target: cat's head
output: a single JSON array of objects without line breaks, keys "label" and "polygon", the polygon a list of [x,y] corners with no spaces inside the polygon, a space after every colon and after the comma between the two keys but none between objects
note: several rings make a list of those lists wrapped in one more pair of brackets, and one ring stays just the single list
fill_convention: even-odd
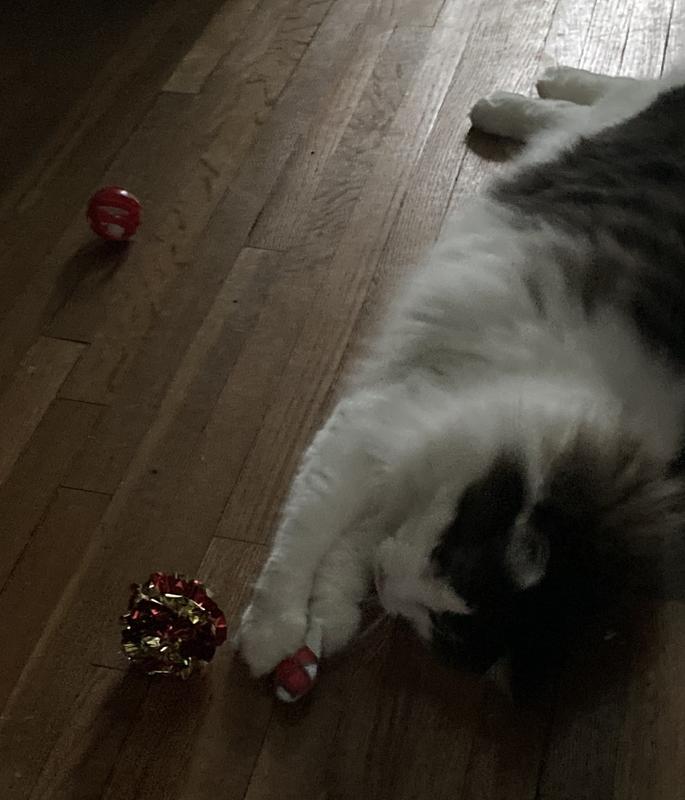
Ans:
[{"label": "cat's head", "polygon": [[565,634],[612,599],[627,581],[637,578],[633,585],[653,583],[670,539],[680,538],[683,523],[681,483],[668,476],[665,463],[645,454],[637,440],[618,426],[596,427],[591,424],[572,427],[552,449],[506,447],[490,454],[485,464],[476,462],[467,482],[452,481],[436,471],[436,493],[383,542],[376,553],[375,575],[379,598],[388,611],[407,618],[424,638],[449,662],[484,671],[502,656],[509,655],[515,664],[541,669],[563,652]]}]

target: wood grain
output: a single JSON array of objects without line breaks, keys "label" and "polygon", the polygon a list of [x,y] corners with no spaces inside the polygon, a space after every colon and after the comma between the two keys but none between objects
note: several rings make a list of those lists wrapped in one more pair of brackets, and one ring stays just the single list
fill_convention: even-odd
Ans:
[{"label": "wood grain", "polygon": [[[21,112],[14,105],[8,118],[18,113],[19,128],[8,127],[15,137],[12,153],[27,141],[32,162],[30,168],[18,157],[20,179],[2,187],[0,221],[0,310],[3,321],[39,270],[47,253],[53,250],[72,220],[77,217],[84,232],[83,211],[88,198],[111,161],[146,112],[173,65],[221,0],[157,0],[149,5],[129,4],[129,9],[108,26],[109,4],[101,1],[89,5],[87,13],[78,2],[57,7],[41,1],[47,13],[32,10],[32,19],[16,29],[28,58],[35,63],[16,84],[20,92]],[[36,335],[17,341],[9,327],[0,338],[0,389]],[[75,75],[80,99],[52,97],[44,76],[53,72],[56,76]],[[54,122],[22,124],[22,115],[47,107],[46,97],[55,102],[50,114],[63,116]],[[51,45],[32,44],[23,33],[40,29]],[[50,131],[44,147],[35,149],[34,131]],[[35,61],[37,53],[54,67]],[[65,59],[70,66],[64,72],[58,64]],[[32,315],[40,315],[42,305],[38,303]],[[40,19],[44,28],[35,23]]]},{"label": "wood grain", "polygon": [[646,604],[638,624],[640,635],[636,639],[626,702],[623,729],[619,737],[614,789],[614,796],[631,800],[644,796],[645,787],[649,787],[649,797],[658,800],[677,797],[682,790],[682,776],[685,765],[685,695],[681,678],[681,674],[685,645],[685,604],[673,602]]},{"label": "wood grain", "polygon": [[671,7],[671,12],[669,28],[667,34],[667,42],[664,55],[664,61],[662,71],[665,74],[669,74],[682,64],[685,53],[685,9],[681,0],[673,0]]},{"label": "wood grain", "polygon": [[[178,315],[167,298],[182,286],[187,293],[190,281],[206,293],[205,304],[211,302],[211,288],[230,265],[228,249],[221,261],[209,260],[202,246],[203,231],[230,182],[234,181],[272,103],[282,90],[327,7],[326,3],[280,1],[263,5],[253,19],[248,36],[241,38],[199,98],[163,95],[109,173],[108,180],[122,182],[137,180],[148,215],[149,237],[139,242],[106,283],[82,282],[48,328],[52,334],[94,342],[86,357],[65,388],[67,397],[103,402],[109,401],[148,332],[163,325],[168,315]],[[288,137],[281,141],[283,159],[288,157],[290,145]],[[166,132],[160,141],[159,130]]]},{"label": "wood grain", "polygon": [[[126,379],[118,393],[117,401],[101,418],[100,424],[74,462],[66,480],[69,485],[99,491],[114,491],[144,437],[148,443],[157,440],[176,415],[184,411],[183,402],[189,403],[185,415],[195,414],[195,420],[186,430],[184,442],[210,412],[229,372],[249,337],[244,335],[260,318],[261,307],[268,295],[267,288],[277,264],[276,256],[265,251],[243,250],[220,288],[209,309],[198,312],[196,296],[189,291],[185,298],[178,297],[178,313],[167,320],[167,325],[148,338],[145,347],[129,368]],[[187,337],[199,325],[190,343]],[[140,386],[146,386],[146,392],[141,396]]]},{"label": "wood grain", "polygon": [[102,410],[99,406],[57,399],[47,410],[7,479],[0,487],[0,587],[4,586],[7,578],[54,495],[57,488],[64,480],[74,456],[84,444]]},{"label": "wood grain", "polygon": [[[0,747],[12,736],[8,754],[13,760],[0,769],[0,784],[13,793],[9,796],[34,800],[59,800],[101,797],[103,789],[107,784],[112,766],[127,739],[131,725],[136,721],[149,690],[149,680],[137,674],[99,667],[85,663],[80,666],[74,691],[67,693],[69,705],[62,708],[63,718],[68,722],[58,727],[45,726],[42,731],[49,743],[45,751],[40,750],[38,759],[32,761],[23,757],[22,742],[27,749],[31,747],[33,731],[21,717],[12,731],[13,711],[9,712],[5,732],[0,731]],[[23,712],[34,717],[40,726],[41,705],[39,696],[29,694],[21,707]]]},{"label": "wood grain", "polygon": [[[250,243],[254,246],[282,250],[302,243],[311,237],[311,209],[319,186],[327,175],[326,164],[335,152],[360,102],[361,97],[369,80],[382,81],[382,66],[372,75],[378,59],[392,33],[382,26],[363,25],[356,32],[353,55],[347,69],[342,73],[329,103],[322,107],[295,151],[274,192],[260,215],[250,235]],[[364,130],[364,116],[357,114],[356,130]],[[409,61],[410,53],[403,53],[401,44],[393,49]],[[382,128],[383,118],[375,130],[368,124],[368,130],[377,133]],[[412,36],[412,46],[418,46],[421,37]],[[392,63],[392,57],[386,61]]]},{"label": "wood grain", "polygon": [[646,2],[637,2],[633,6],[625,48],[621,59],[620,74],[637,77],[658,77],[662,71],[673,10],[673,4],[668,0],[650,0]]},{"label": "wood grain", "polygon": [[54,608],[56,599],[61,596],[77,567],[93,530],[110,500],[109,496],[60,488],[18,559],[0,592],[0,601],[13,609],[3,626],[8,638],[0,652],[0,708],[4,705],[35,644],[35,640]]},{"label": "wood grain", "polygon": [[18,457],[39,423],[46,410],[55,397],[59,388],[84,348],[83,344],[46,337],[41,337],[27,353],[7,390],[0,397],[0,439],[3,443],[0,453],[0,485],[5,481]]},{"label": "wood grain", "polygon": [[[0,135],[1,151],[12,156],[3,160],[0,176],[0,220],[23,221],[25,211],[44,195],[43,182],[55,174],[65,161],[77,154],[86,160],[107,155],[94,147],[80,148],[86,129],[92,134],[109,106],[120,101],[123,88],[131,107],[127,111],[119,106],[106,120],[111,139],[107,149],[111,156],[126,138],[125,128],[116,128],[130,112],[140,113],[138,102],[155,90],[159,72],[170,68],[197,34],[217,3],[194,3],[187,0],[156,1],[147,4],[123,3],[113,18],[107,18],[108,6],[106,0],[95,0],[86,7],[68,2],[58,8],[47,0],[36,0],[30,8],[18,5],[8,10],[3,31],[3,66],[7,81],[5,101],[12,110]],[[182,34],[176,24],[185,16],[185,30]],[[57,208],[53,221],[62,219],[62,209]],[[2,231],[12,231],[12,225]]]},{"label": "wood grain", "polygon": [[252,15],[257,5],[257,0],[239,0],[238,2],[222,5],[193,45],[177,65],[163,87],[163,91],[196,94],[200,93],[207,79],[222,60],[248,31]]},{"label": "wood grain", "polygon": [[[242,798],[263,739],[263,729],[271,713],[272,699],[248,676],[242,664],[234,658],[229,645],[219,650],[210,670],[185,683],[162,678],[150,681],[114,668],[94,673],[92,685],[79,694],[64,733],[57,741],[29,797],[60,798],[84,792],[83,796],[123,797],[148,796],[173,799],[219,796],[229,798]],[[264,554],[260,547],[221,540],[211,543],[198,574],[212,586],[231,625]],[[124,740],[122,730],[128,731]]]},{"label": "wood grain", "polygon": [[[179,372],[178,382],[173,386],[158,425],[150,433],[99,524],[89,534],[89,545],[67,590],[62,594],[36,650],[51,653],[51,659],[35,658],[22,684],[30,696],[38,685],[47,705],[43,721],[59,730],[52,713],[63,720],[70,706],[61,702],[67,696],[74,702],[81,687],[77,676],[87,663],[95,663],[115,667],[121,664],[116,621],[126,604],[126,588],[132,580],[140,580],[155,569],[178,570],[195,575],[221,511],[221,493],[212,488],[202,461],[192,457],[196,438],[213,403],[212,394],[222,383],[230,356],[226,349],[240,338],[240,327],[249,327],[250,312],[233,303],[237,275],[259,287],[259,266],[268,265],[273,254],[249,252],[243,257],[236,274],[230,277],[200,333],[194,350]],[[49,736],[43,732],[34,743],[45,757],[52,744]],[[10,763],[20,756],[11,749],[14,738],[9,731],[6,738]],[[233,309],[236,329],[232,328],[229,309]],[[38,729],[30,729],[26,736],[39,735]],[[216,480],[221,483],[224,475],[217,469]],[[58,695],[60,700],[51,705],[51,696]],[[18,703],[25,702],[20,690]]]},{"label": "wood grain", "polygon": [[[276,510],[303,446],[310,435],[312,425],[318,418],[315,413],[325,400],[380,252],[405,194],[415,159],[429,134],[459,59],[460,51],[452,50],[450,31],[438,31],[431,40],[426,58],[412,83],[387,132],[380,155],[351,213],[345,233],[338,243],[316,295],[316,304],[310,308],[293,352],[277,389],[279,404],[270,408],[229,501],[219,532],[240,530],[240,537],[261,542],[269,534]],[[383,208],[382,214],[374,217],[370,208]],[[270,477],[268,488],[261,481],[267,473]],[[316,261],[321,263],[320,249]]]}]

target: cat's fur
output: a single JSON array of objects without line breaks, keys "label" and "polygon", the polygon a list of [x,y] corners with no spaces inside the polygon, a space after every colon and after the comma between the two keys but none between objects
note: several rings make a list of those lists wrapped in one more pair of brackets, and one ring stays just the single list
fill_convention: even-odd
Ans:
[{"label": "cat's fur", "polygon": [[683,440],[685,413],[685,89],[676,78],[658,81],[616,79],[555,67],[537,85],[543,100],[496,92],[471,110],[475,127],[531,143],[517,164],[459,219],[448,222],[434,251],[394,306],[367,360],[358,367],[354,382],[308,450],[293,485],[269,559],[242,620],[237,642],[254,674],[264,674],[303,643],[309,618],[322,624],[324,655],[349,643],[360,623],[359,605],[375,584],[381,603],[390,613],[401,615],[450,659],[483,669],[504,653],[558,652],[564,631],[631,580],[656,575],[673,542],[682,539],[682,485],[673,467]]}]

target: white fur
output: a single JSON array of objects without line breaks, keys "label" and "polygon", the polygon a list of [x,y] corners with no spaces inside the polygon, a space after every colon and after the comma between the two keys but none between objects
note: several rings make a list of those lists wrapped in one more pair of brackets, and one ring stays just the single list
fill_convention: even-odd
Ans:
[{"label": "white fur", "polygon": [[[429,635],[428,610],[470,611],[431,571],[429,557],[463,490],[481,475],[504,442],[527,452],[530,485],[541,486],[547,465],[582,421],[603,430],[626,418],[653,457],[666,461],[673,457],[682,433],[683,383],[641,343],[630,321],[608,312],[589,323],[582,309],[570,303],[553,250],[560,233],[542,228],[533,234],[512,228],[502,210],[483,199],[459,220],[449,220],[433,253],[399,298],[349,392],[311,444],[294,482],[270,556],[243,617],[237,641],[254,674],[264,674],[303,643],[311,616],[322,622],[324,652],[329,654],[348,643],[360,624],[359,604],[375,581],[381,601],[388,611],[406,616],[423,636]],[[546,160],[576,138],[637,113],[668,83],[614,79],[556,67],[541,78],[538,91],[549,100],[497,94],[476,104],[471,119],[487,131],[531,141],[523,162]],[[548,311],[542,321],[524,283],[524,268],[538,277]],[[519,575],[523,587],[539,578],[535,571]]]}]

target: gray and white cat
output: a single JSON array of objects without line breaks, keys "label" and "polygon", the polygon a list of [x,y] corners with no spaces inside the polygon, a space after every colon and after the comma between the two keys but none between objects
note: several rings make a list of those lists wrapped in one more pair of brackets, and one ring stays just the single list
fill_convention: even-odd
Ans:
[{"label": "gray and white cat", "polygon": [[675,78],[642,81],[602,76],[574,69],[553,68],[538,81],[539,99],[498,92],[478,102],[471,112],[472,124],[484,131],[524,141],[529,145],[508,176],[499,180],[458,220],[449,220],[435,249],[394,305],[367,359],[359,365],[350,387],[308,449],[290,493],[271,553],[244,614],[236,641],[254,675],[264,674],[303,644],[309,619],[322,625],[324,656],[350,643],[360,624],[360,604],[374,588],[384,609],[409,620],[420,635],[451,659],[484,669],[499,657],[547,644],[551,651],[560,647],[560,634],[602,597],[633,576],[643,577],[682,535],[683,493],[676,467],[685,425],[685,87]]}]

